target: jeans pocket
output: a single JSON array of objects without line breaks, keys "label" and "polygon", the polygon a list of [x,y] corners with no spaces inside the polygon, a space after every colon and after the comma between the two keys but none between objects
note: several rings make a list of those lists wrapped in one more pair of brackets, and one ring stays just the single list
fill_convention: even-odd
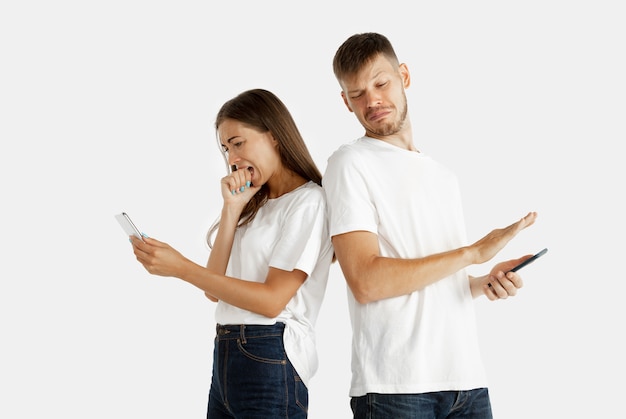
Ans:
[{"label": "jeans pocket", "polygon": [[[238,348],[242,355],[252,360],[259,362],[278,365],[285,365],[287,362],[282,343],[282,339],[278,338],[271,339],[269,338],[252,338],[254,339],[247,339],[245,346],[238,338],[237,343]],[[276,342],[272,342],[273,339]]]}]

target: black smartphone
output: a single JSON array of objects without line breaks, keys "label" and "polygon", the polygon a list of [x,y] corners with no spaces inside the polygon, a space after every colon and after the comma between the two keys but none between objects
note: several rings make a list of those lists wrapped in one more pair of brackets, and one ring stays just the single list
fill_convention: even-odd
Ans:
[{"label": "black smartphone", "polygon": [[539,252],[531,257],[522,262],[510,270],[509,272],[515,272],[533,262],[537,259],[545,254],[548,250],[549,249],[545,248]]},{"label": "black smartphone", "polygon": [[128,236],[133,235],[137,237],[143,241],[143,238],[139,230],[132,221],[128,215],[124,212],[121,213],[114,216]]}]

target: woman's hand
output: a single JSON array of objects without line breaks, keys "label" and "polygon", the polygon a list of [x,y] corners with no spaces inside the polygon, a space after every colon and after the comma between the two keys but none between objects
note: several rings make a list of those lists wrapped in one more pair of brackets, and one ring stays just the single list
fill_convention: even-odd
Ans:
[{"label": "woman's hand", "polygon": [[245,169],[234,171],[221,179],[221,191],[225,206],[232,206],[239,209],[241,211],[252,197],[257,193],[261,186],[252,185],[250,172]]},{"label": "woman's hand", "polygon": [[145,236],[143,241],[135,237],[131,237],[131,241],[136,258],[150,274],[162,276],[169,276],[181,278],[183,277],[190,264],[195,265],[195,263],[191,261],[167,244]]}]

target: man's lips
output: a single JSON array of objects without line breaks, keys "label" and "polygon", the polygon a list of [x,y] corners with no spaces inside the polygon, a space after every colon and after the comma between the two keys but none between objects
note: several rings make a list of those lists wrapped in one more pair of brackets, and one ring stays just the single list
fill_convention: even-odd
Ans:
[{"label": "man's lips", "polygon": [[369,112],[367,116],[368,120],[376,122],[377,121],[384,118],[391,113],[391,111],[386,109],[381,109]]}]

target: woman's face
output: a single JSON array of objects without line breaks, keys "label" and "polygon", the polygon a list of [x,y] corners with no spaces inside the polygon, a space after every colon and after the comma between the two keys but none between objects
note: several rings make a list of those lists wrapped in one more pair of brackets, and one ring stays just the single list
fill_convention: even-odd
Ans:
[{"label": "woman's face", "polygon": [[238,121],[231,119],[226,119],[218,126],[218,135],[222,149],[226,156],[229,166],[237,166],[237,170],[249,170],[251,175],[251,181],[253,185],[260,186],[268,182],[274,174],[278,172],[282,166],[278,150],[278,144],[274,139],[270,132],[262,133],[251,127]]}]

